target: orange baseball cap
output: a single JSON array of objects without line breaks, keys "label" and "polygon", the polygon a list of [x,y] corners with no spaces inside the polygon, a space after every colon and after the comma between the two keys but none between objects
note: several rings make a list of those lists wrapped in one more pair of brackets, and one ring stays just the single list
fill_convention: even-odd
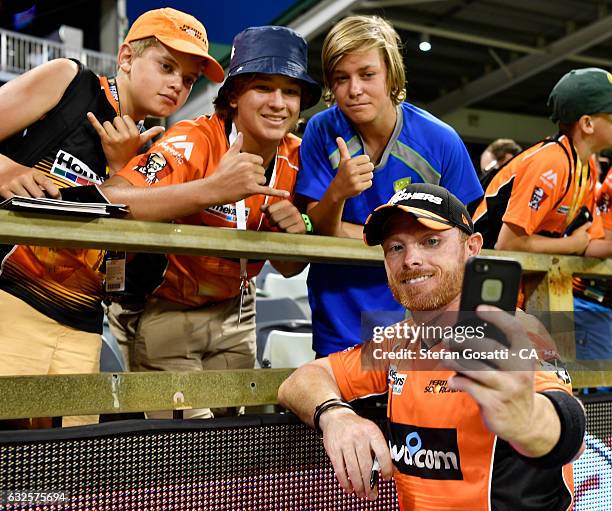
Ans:
[{"label": "orange baseball cap", "polygon": [[161,8],[146,12],[136,19],[125,38],[124,43],[126,43],[150,37],[156,37],[159,41],[173,49],[185,53],[198,56],[204,58],[202,73],[213,82],[221,83],[224,78],[224,71],[222,67],[208,52],[208,40],[205,28],[195,17],[172,8]]}]

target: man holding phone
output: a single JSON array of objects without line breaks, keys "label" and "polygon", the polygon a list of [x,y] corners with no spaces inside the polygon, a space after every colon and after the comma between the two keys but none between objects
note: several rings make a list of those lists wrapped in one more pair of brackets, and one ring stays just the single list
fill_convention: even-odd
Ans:
[{"label": "man holding phone", "polygon": [[[279,401],[306,422],[320,430],[341,487],[362,497],[377,498],[369,478],[379,468],[384,478],[395,477],[401,509],[437,510],[442,509],[566,510],[572,503],[571,461],[581,451],[586,417],[580,404],[571,394],[571,387],[562,371],[544,371],[545,362],[523,364],[520,371],[466,370],[452,360],[418,367],[409,361],[375,356],[376,349],[399,352],[406,340],[396,336],[382,343],[371,342],[305,365],[292,374],[279,389]],[[369,216],[363,229],[366,245],[382,245],[389,285],[396,299],[417,317],[439,318],[458,314],[466,260],[478,254],[483,243],[461,201],[437,185],[413,184],[401,190]],[[501,330],[513,348],[530,345],[537,334],[524,313],[513,317],[496,307],[480,305],[478,315]],[[388,393],[388,444],[376,424],[357,415],[346,402],[367,395]],[[412,352],[441,353],[443,344],[413,336]],[[515,362],[497,363],[497,369],[516,369]]]}]

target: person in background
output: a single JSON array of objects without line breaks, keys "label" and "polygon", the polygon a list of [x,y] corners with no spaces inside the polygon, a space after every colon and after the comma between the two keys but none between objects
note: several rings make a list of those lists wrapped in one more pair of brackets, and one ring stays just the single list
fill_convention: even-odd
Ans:
[{"label": "person in background", "polygon": [[[600,68],[574,69],[563,76],[552,89],[548,101],[552,121],[558,124],[559,132],[556,136],[530,147],[506,165],[490,182],[484,196],[474,215],[475,228],[484,235],[486,248],[554,254],[612,257],[612,241],[606,235],[601,215],[597,207],[597,189],[598,180],[595,158],[597,153],[612,146],[612,74]],[[608,282],[602,279],[589,279],[574,277],[574,316],[578,353],[581,358],[612,359],[612,345],[610,334],[612,311],[609,307]],[[599,199],[601,203],[606,202],[602,195]]]},{"label": "person in background", "polygon": [[499,168],[522,151],[521,146],[511,139],[505,139],[501,138],[492,142],[482,153],[480,159],[480,174],[483,176],[491,171]]}]

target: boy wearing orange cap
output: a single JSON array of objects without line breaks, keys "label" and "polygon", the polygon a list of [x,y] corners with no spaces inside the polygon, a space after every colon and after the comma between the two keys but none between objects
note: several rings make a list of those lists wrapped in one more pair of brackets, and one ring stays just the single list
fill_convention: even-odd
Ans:
[{"label": "boy wearing orange cap", "polygon": [[[208,53],[208,43],[204,26],[192,16],[169,7],[146,12],[135,21],[119,50],[116,77],[98,77],[77,61],[62,59],[50,61],[24,74],[0,88],[0,114],[3,120],[0,130],[0,196],[22,195],[59,197],[61,188],[102,183],[108,174],[124,166],[143,144],[162,130],[155,127],[141,135],[135,123],[148,115],[166,117],[177,111],[185,102],[200,72],[217,83],[223,80],[223,69]],[[15,246],[3,248],[0,275],[0,310],[5,318],[0,321],[0,374],[44,374],[96,372],[98,368],[102,319],[100,267],[104,254],[97,250],[61,250],[44,247]],[[69,122],[71,106],[80,104],[86,94],[91,99],[76,123]],[[61,130],[57,128],[59,114],[65,120]]]}]

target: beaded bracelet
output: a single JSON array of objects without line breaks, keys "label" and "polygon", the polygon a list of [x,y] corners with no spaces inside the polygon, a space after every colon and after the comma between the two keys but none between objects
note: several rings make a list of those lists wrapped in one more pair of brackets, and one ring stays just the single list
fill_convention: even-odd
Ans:
[{"label": "beaded bracelet", "polygon": [[325,401],[318,405],[315,409],[313,420],[313,423],[316,430],[322,433],[319,423],[321,415],[326,411],[330,409],[340,407],[347,408],[354,411],[353,407],[348,403],[338,398],[333,398]]}]

